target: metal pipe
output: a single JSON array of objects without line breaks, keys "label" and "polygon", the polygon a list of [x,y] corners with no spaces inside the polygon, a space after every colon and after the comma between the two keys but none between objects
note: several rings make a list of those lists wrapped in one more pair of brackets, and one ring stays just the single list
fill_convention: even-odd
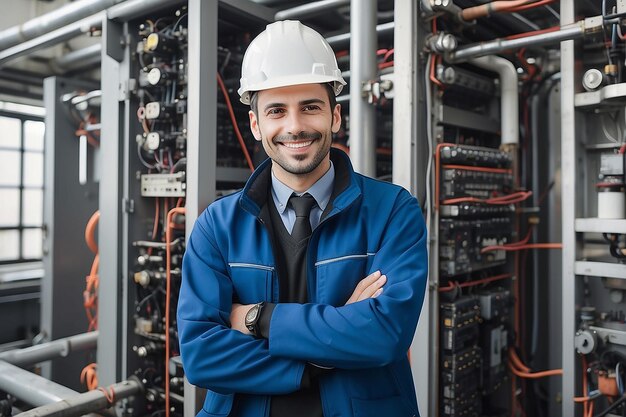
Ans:
[{"label": "metal pipe", "polygon": [[68,4],[50,12],[32,19],[22,24],[11,27],[0,32],[0,51],[5,50],[60,28],[103,10],[119,2],[121,0],[80,0]]},{"label": "metal pipe", "polygon": [[378,70],[376,60],[377,39],[376,32],[376,20],[377,4],[376,0],[351,0],[351,6],[350,10],[351,16],[350,70],[351,74],[350,83],[350,156],[356,171],[372,177],[376,177],[376,153],[375,109],[363,95],[363,84],[376,78]]},{"label": "metal pipe", "polygon": [[60,339],[26,348],[13,350],[0,353],[0,360],[14,365],[21,366],[29,365],[52,359],[58,357],[65,357],[72,352],[84,350],[95,349],[97,345],[98,331],[94,331]]},{"label": "metal pipe", "polygon": [[507,59],[496,56],[486,56],[470,60],[470,63],[484,69],[497,72],[500,77],[500,83],[501,95],[500,99],[501,119],[501,142],[503,145],[510,144],[518,145],[519,141],[519,126],[517,72],[514,65]]},{"label": "metal pipe", "polygon": [[584,22],[577,22],[577,23],[563,27],[558,31],[528,36],[523,38],[513,39],[495,39],[495,40],[467,46],[459,48],[455,51],[445,56],[446,61],[453,63],[462,62],[478,57],[496,54],[506,50],[517,49],[529,46],[539,46],[553,44],[566,40],[576,39],[584,35]]},{"label": "metal pipe", "polygon": [[186,3],[186,0],[128,0],[124,2],[111,7],[107,11],[107,17],[112,20],[127,21],[143,16],[145,16],[148,10],[152,13],[164,8],[172,8],[178,5]]},{"label": "metal pipe", "polygon": [[104,10],[85,18],[47,32],[43,30],[42,35],[31,39],[27,41],[3,50],[0,47],[0,67],[9,61],[47,47],[52,46],[90,31],[94,29],[101,29],[103,19],[108,18],[108,19],[124,21],[130,20],[145,14],[146,10],[156,11],[166,7],[173,7],[184,2],[184,0],[127,0],[122,3],[114,5],[105,11]]},{"label": "metal pipe", "polygon": [[43,35],[7,49],[0,51],[0,66],[11,60],[28,54],[46,47],[54,45],[82,34],[88,33],[93,29],[100,29],[102,26],[102,21],[106,15],[104,11],[67,25],[67,26],[54,30]]},{"label": "metal pipe", "polygon": [[288,9],[282,10],[276,13],[274,17],[276,21],[290,19],[300,19],[314,16],[328,10],[350,4],[350,0],[324,0],[305,4]]},{"label": "metal pipe", "polygon": [[100,42],[96,44],[77,50],[68,53],[54,60],[52,65],[64,70],[74,70],[90,66],[101,61],[102,46]]},{"label": "metal pipe", "polygon": [[19,399],[33,406],[41,406],[59,401],[65,398],[79,394],[75,391],[56,383],[4,361],[0,361],[0,390],[14,396]]},{"label": "metal pipe", "polygon": [[107,397],[112,393],[113,403],[140,393],[143,388],[141,383],[135,378],[134,378],[114,384],[107,388],[102,390],[94,390],[68,397],[61,401],[51,404],[41,406],[22,413],[15,416],[24,417],[67,417],[78,416],[104,409],[112,405]]},{"label": "metal pipe", "polygon": [[[334,47],[341,46],[350,42],[351,37],[351,33],[345,33],[326,38],[326,39],[330,46]],[[393,34],[395,25],[394,22],[388,22],[376,26],[376,33],[379,35],[384,35]]]}]

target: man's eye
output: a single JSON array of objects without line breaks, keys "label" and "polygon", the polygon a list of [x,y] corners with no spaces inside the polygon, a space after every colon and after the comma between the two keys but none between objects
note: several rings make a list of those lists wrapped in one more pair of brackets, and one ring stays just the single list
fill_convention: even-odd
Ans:
[{"label": "man's eye", "polygon": [[312,111],[321,109],[316,105],[306,105],[308,106],[304,106],[303,109],[305,111]]},{"label": "man's eye", "polygon": [[274,115],[279,114],[284,112],[284,110],[279,108],[274,108],[276,109],[272,109],[268,110],[267,114],[270,115]]}]

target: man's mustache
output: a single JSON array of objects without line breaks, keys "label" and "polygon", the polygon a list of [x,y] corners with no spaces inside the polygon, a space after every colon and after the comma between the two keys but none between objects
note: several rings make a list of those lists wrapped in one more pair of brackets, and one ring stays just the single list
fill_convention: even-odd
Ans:
[{"label": "man's mustache", "polygon": [[321,133],[317,132],[305,132],[303,131],[296,135],[279,135],[274,138],[274,142],[291,142],[301,140],[316,140],[321,138]]}]

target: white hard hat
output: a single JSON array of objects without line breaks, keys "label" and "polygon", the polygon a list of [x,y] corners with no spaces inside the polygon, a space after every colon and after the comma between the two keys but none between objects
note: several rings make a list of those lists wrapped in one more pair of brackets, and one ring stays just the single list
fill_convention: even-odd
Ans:
[{"label": "white hard hat", "polygon": [[241,103],[250,104],[250,92],[293,85],[319,83],[331,83],[336,96],[339,94],[346,83],[342,77],[333,51],[329,44],[319,33],[297,21],[284,20],[267,25],[266,30],[259,34],[250,44],[245,53],[242,66],[242,74],[238,91]]}]

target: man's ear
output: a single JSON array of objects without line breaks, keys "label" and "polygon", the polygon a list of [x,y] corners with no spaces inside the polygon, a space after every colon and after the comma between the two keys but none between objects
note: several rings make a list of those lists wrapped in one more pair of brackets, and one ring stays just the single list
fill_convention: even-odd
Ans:
[{"label": "man's ear", "polygon": [[333,116],[332,121],[333,119],[331,130],[333,133],[337,133],[339,130],[341,126],[341,106],[340,104],[336,104],[335,108],[333,110]]},{"label": "man's ear", "polygon": [[258,120],[256,115],[251,109],[248,114],[249,114],[250,128],[252,133],[254,137],[257,141],[261,141],[262,136],[258,125]]}]

